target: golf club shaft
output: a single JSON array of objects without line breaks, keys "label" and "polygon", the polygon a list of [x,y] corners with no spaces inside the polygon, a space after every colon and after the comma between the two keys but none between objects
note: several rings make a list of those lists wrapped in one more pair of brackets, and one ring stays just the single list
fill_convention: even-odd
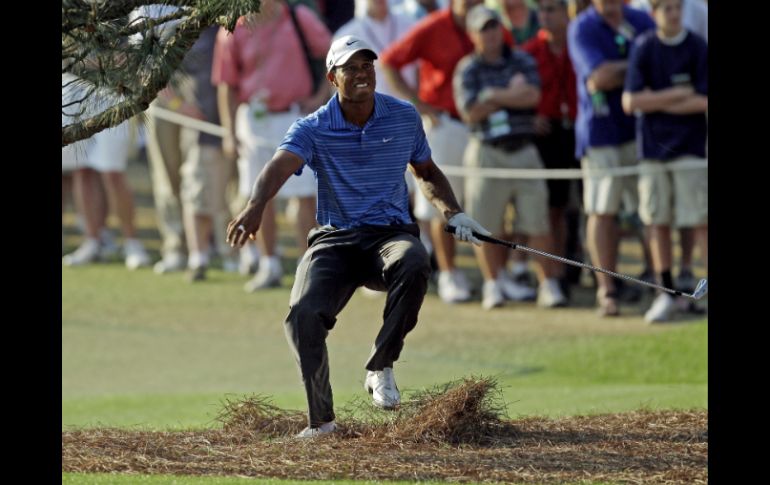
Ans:
[{"label": "golf club shaft", "polygon": [[[513,249],[520,250],[564,263],[602,273],[618,278],[644,285],[653,288],[678,296],[686,296],[697,300],[694,296],[674,289],[667,288],[657,284],[647,282],[642,280],[594,266],[589,264],[572,260],[518,244],[511,242],[480,234],[474,231],[473,236],[482,241],[506,246]],[[448,225],[444,228],[446,232],[454,234],[455,230],[454,226]]]}]

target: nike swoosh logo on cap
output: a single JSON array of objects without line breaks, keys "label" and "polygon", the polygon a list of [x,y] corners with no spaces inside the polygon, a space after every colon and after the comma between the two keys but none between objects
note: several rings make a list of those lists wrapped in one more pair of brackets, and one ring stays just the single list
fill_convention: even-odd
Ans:
[{"label": "nike swoosh logo on cap", "polygon": [[346,46],[347,44],[348,46],[353,44],[359,41],[356,40],[354,40],[350,42],[346,42]]}]

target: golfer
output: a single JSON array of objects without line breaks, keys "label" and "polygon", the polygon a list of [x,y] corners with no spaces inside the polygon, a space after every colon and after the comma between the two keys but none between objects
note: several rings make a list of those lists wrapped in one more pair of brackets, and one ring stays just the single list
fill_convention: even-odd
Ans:
[{"label": "golfer", "polygon": [[412,104],[375,92],[376,82],[373,60],[378,56],[364,41],[353,36],[345,36],[332,43],[326,59],[327,79],[338,91],[324,107],[294,122],[271,160],[257,177],[245,209],[227,226],[227,242],[239,248],[259,230],[264,208],[293,173],[299,175],[306,166],[314,173],[317,187],[317,222],[321,226],[310,231],[307,250],[298,266],[285,323],[285,331],[305,386],[308,405],[308,426],[297,436],[307,438],[333,432],[336,428],[325,338],[336,322],[336,317],[360,285],[387,292],[382,327],[375,340],[366,368],[365,388],[371,395],[375,406],[394,410],[400,403],[400,394],[393,375],[393,365],[400,355],[406,334],[415,327],[430,275],[429,257],[419,239],[419,229],[409,215],[407,189],[404,173],[408,165],[426,197],[456,229],[454,238],[480,244],[471,231],[489,236],[488,231],[462,212],[446,178],[433,161],[419,114]]}]

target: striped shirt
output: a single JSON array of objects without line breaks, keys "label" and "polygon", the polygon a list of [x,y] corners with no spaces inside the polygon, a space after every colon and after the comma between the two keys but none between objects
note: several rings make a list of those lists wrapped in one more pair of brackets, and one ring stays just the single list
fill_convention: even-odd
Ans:
[{"label": "striped shirt", "polygon": [[420,115],[410,103],[379,93],[375,93],[374,112],[363,128],[345,121],[337,96],[333,96],[328,103],[309,115],[296,121],[290,128],[278,149],[289,151],[299,156],[315,175],[318,195],[316,220],[321,226],[329,225],[342,229],[373,225],[412,224],[408,208],[408,194],[404,174],[409,162],[420,163],[429,160],[431,152],[426,139]]},{"label": "striped shirt", "polygon": [[[520,73],[524,75],[528,84],[540,87],[540,80],[536,61],[527,53],[518,49],[513,50],[503,45],[503,57],[494,63],[486,63],[477,53],[470,54],[460,61],[455,71],[453,81],[456,106],[460,112],[466,113],[472,105],[478,101],[479,95],[484,88],[490,87],[505,88],[516,74]],[[534,135],[534,122],[535,108],[525,109],[514,109],[508,108],[492,114],[486,119],[478,123],[469,124],[471,133],[483,141],[490,141],[505,137],[525,137]],[[500,118],[505,125],[504,134],[499,134],[491,125],[490,120],[494,121],[498,114],[504,115]]]}]

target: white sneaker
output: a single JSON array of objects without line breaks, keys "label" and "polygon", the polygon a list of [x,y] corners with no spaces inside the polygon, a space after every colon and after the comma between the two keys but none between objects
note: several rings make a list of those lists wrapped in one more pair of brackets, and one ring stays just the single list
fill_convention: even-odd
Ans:
[{"label": "white sneaker", "polygon": [[253,244],[247,244],[239,250],[239,270],[240,274],[247,276],[247,275],[254,274],[258,271],[260,258],[260,250]]},{"label": "white sneaker", "polygon": [[646,321],[651,323],[656,322],[664,322],[670,320],[671,315],[675,309],[675,300],[669,293],[660,293],[654,300],[649,310],[646,312],[644,317]]},{"label": "white sneaker", "polygon": [[244,285],[244,290],[249,293],[257,291],[261,289],[280,286],[280,282],[283,272],[279,258],[275,256],[260,259],[259,269],[253,278]]},{"label": "white sneaker", "polygon": [[317,427],[307,427],[300,432],[296,437],[297,438],[305,439],[306,438],[314,438],[331,433],[337,430],[336,422],[332,421],[331,422],[325,423]]},{"label": "white sneaker", "polygon": [[470,291],[466,280],[463,273],[456,269],[452,271],[443,271],[439,272],[438,283],[438,293],[440,298],[446,303],[455,303],[467,301],[471,298]]},{"label": "white sneaker", "polygon": [[537,304],[542,307],[550,308],[566,306],[568,302],[566,297],[564,295],[557,280],[553,278],[547,278],[540,284],[537,299]]},{"label": "white sneaker", "polygon": [[162,259],[155,264],[153,268],[154,272],[158,274],[163,274],[180,271],[184,270],[187,266],[184,254],[178,251],[171,251],[164,255]]},{"label": "white sneaker", "polygon": [[382,371],[368,371],[364,385],[366,391],[372,395],[374,405],[383,409],[395,409],[400,403],[400,393],[398,389],[394,378],[393,369],[389,367],[385,367]]},{"label": "white sneaker", "polygon": [[151,263],[150,257],[145,250],[143,244],[138,239],[125,239],[124,244],[125,264],[128,269],[133,270],[143,266],[149,266]]},{"label": "white sneaker", "polygon": [[497,280],[488,280],[484,282],[482,289],[482,307],[487,310],[497,307],[500,307],[504,305],[505,298],[501,289],[500,285]]},{"label": "white sneaker", "polygon": [[501,290],[504,297],[509,300],[516,301],[532,301],[536,299],[537,293],[535,289],[511,279],[502,269],[498,273],[496,280]]},{"label": "white sneaker", "polygon": [[62,257],[63,264],[67,266],[76,266],[88,264],[99,259],[100,242],[96,239],[88,238],[73,252]]}]

